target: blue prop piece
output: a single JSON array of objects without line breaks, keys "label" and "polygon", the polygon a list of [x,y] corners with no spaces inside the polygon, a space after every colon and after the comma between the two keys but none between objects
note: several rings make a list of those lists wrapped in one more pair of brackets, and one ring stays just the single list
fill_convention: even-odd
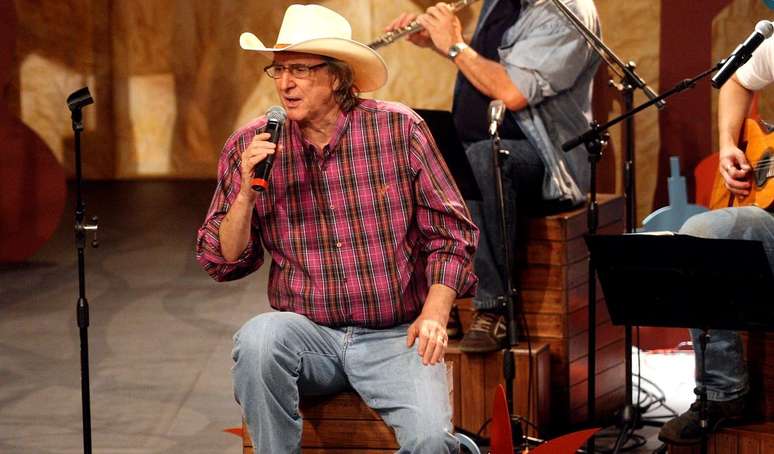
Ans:
[{"label": "blue prop piece", "polygon": [[[674,156],[670,158],[670,167],[671,175],[668,179],[668,188],[670,205],[658,209],[646,217],[642,222],[643,226],[638,230],[643,232],[664,231],[668,231],[677,232],[686,220],[692,216],[709,210],[701,205],[689,204],[687,200],[685,177],[680,175],[680,166],[678,157]],[[774,0],[770,1],[774,4]]]}]

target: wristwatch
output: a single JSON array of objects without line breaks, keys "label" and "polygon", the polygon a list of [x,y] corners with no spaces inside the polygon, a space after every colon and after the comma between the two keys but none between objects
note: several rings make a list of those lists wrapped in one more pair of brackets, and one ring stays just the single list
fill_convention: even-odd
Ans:
[{"label": "wristwatch", "polygon": [[462,51],[469,47],[466,43],[462,42],[459,42],[454,44],[450,47],[447,55],[449,59],[453,61]]}]

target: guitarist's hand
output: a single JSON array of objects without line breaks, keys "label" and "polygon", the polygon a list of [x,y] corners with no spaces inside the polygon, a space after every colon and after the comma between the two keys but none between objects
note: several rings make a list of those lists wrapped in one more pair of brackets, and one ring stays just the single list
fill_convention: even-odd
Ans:
[{"label": "guitarist's hand", "polygon": [[732,193],[739,196],[745,196],[749,195],[751,184],[749,180],[749,176],[751,168],[745,156],[743,151],[736,147],[730,146],[721,149],[719,159],[719,171],[725,181],[726,188]]}]

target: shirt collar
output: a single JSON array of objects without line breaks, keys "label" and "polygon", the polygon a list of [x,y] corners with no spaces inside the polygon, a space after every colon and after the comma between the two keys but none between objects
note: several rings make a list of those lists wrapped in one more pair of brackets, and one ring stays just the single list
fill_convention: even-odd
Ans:
[{"label": "shirt collar", "polygon": [[349,127],[351,115],[354,110],[348,113],[340,112],[336,122],[334,131],[328,143],[324,146],[323,150],[319,150],[309,141],[302,134],[299,126],[297,122],[291,122],[292,134],[299,139],[303,148],[305,154],[314,153],[320,158],[325,158],[337,149],[342,137]]}]

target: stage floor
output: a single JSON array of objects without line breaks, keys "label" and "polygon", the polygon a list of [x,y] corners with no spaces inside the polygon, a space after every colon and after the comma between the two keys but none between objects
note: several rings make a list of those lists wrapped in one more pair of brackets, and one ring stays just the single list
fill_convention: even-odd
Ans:
[{"label": "stage floor", "polygon": [[[230,372],[231,335],[250,317],[269,310],[265,289],[268,267],[262,268],[254,277],[220,285],[211,280],[195,261],[193,253],[195,235],[207,209],[214,186],[214,181],[87,182],[83,187],[88,216],[100,216],[99,249],[86,248],[86,294],[90,307],[89,346],[90,350],[93,452],[108,454],[161,453],[241,453],[241,440],[223,430],[241,425],[240,409],[233,400]],[[0,453],[82,453],[79,335],[75,318],[78,292],[76,251],[73,239],[74,193],[70,185],[69,201],[55,236],[25,263],[0,265]],[[652,428],[644,434],[651,439],[646,448],[634,452],[649,452],[657,446]]]},{"label": "stage floor", "polygon": [[[90,351],[93,442],[94,453],[193,453],[240,452],[241,440],[222,430],[241,425],[240,409],[233,400],[230,377],[232,334],[249,318],[269,309],[264,289],[267,273],[262,269],[255,278],[216,285],[194,260],[195,233],[204,218],[214,186],[212,181],[185,182],[90,182],[83,185],[88,217],[100,216],[99,248],[86,250],[86,294],[90,307],[89,347]],[[56,234],[27,264],[2,266],[0,290],[0,453],[82,453],[79,335],[75,319],[77,294],[77,256],[73,241],[74,195],[71,185],[69,201]]]}]

